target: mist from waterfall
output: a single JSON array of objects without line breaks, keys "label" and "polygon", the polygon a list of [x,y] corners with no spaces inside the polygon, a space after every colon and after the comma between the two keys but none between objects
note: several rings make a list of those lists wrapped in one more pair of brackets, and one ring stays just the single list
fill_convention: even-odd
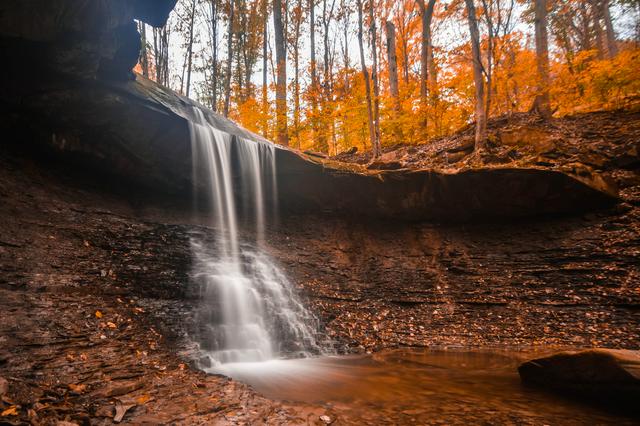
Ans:
[{"label": "mist from waterfall", "polygon": [[[193,168],[194,200],[200,188],[207,188],[208,209],[213,215],[214,236],[194,236],[191,241],[194,263],[193,278],[199,286],[201,302],[196,318],[202,366],[214,368],[225,363],[266,361],[274,358],[303,356],[321,352],[317,340],[318,321],[301,303],[287,278],[263,250],[265,224],[268,210],[274,210],[276,199],[276,179],[275,147],[271,144],[234,137],[211,126],[199,109],[194,109],[197,120],[190,123]],[[255,231],[250,241],[241,241],[239,234],[239,223],[252,223]]]}]

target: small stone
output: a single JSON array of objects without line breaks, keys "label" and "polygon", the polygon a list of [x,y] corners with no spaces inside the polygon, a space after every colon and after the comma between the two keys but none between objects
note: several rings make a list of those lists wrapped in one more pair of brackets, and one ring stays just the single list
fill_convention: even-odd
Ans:
[{"label": "small stone", "polygon": [[323,415],[318,418],[325,424],[330,424],[332,423],[332,419],[328,416],[327,415]]}]

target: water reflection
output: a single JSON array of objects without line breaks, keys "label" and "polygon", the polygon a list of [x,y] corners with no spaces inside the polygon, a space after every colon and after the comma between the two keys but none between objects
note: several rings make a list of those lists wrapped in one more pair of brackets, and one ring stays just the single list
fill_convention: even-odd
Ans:
[{"label": "water reflection", "polygon": [[329,357],[289,360],[273,360],[269,362],[224,364],[215,371],[252,385],[255,389],[270,398],[327,405],[336,413],[342,423],[413,424],[453,423],[492,424],[635,424],[632,420],[522,386],[516,369],[520,362],[532,354],[478,351],[474,352],[398,350],[362,356]]}]

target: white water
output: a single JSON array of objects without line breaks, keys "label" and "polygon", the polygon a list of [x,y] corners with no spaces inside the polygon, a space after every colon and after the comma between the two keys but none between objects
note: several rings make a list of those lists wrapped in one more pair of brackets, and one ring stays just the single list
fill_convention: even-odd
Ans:
[{"label": "white water", "polygon": [[[318,321],[299,301],[290,283],[274,262],[263,251],[266,214],[266,198],[276,200],[275,147],[270,144],[235,138],[214,128],[208,123],[200,110],[195,109],[197,121],[190,123],[193,169],[194,195],[200,186],[208,188],[209,207],[215,219],[212,225],[216,231],[213,239],[202,237],[192,239],[194,262],[194,278],[200,286],[202,301],[197,317],[199,333],[198,341],[203,359],[211,361],[213,371],[223,363],[256,362],[320,352],[316,339]],[[239,223],[252,222],[255,232],[251,241],[239,241]]]}]

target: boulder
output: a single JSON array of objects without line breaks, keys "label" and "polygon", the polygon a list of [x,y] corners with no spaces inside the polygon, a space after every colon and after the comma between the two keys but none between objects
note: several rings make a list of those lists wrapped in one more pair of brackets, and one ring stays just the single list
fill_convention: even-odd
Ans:
[{"label": "boulder", "polygon": [[640,413],[640,407],[637,403],[640,399],[640,352],[627,350],[593,349],[575,352],[565,352],[524,362],[518,369],[522,382],[528,385],[576,396],[582,396],[608,404],[622,405],[626,409]]}]

